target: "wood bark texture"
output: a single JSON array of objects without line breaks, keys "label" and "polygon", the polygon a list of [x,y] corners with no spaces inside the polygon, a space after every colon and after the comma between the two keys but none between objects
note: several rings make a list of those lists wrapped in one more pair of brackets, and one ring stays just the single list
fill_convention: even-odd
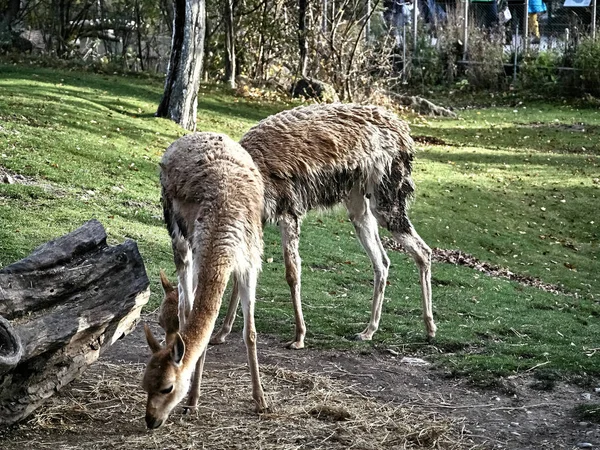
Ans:
[{"label": "wood bark texture", "polygon": [[139,318],[141,309],[149,297],[149,282],[141,256],[134,241],[128,240],[118,246],[107,246],[105,229],[98,221],[92,220],[73,232],[41,246],[26,258],[0,270],[0,426],[18,422],[30,414],[48,398],[81,374],[106,348],[133,329]]},{"label": "wood bark texture", "polygon": [[205,28],[205,0],[175,0],[174,7],[173,33],[171,54],[163,97],[157,111],[156,115],[160,117],[167,117],[179,124],[187,130],[195,130],[196,125],[197,99],[203,60]]},{"label": "wood bark texture", "polygon": [[421,97],[415,96],[403,95],[387,91],[386,94],[395,102],[401,105],[408,107],[418,114],[434,116],[439,116],[457,118],[457,114],[450,110],[440,106],[436,105],[430,101]]}]

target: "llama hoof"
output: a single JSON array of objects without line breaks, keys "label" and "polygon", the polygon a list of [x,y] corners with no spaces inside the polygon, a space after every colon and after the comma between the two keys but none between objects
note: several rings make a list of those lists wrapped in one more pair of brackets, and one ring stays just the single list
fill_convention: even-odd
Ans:
[{"label": "llama hoof", "polygon": [[432,341],[435,338],[437,329],[436,325],[432,322],[431,324],[427,324],[426,326],[427,334],[427,339],[428,341]]},{"label": "llama hoof", "polygon": [[273,412],[272,408],[268,406],[263,406],[265,407],[257,407],[256,412],[259,414],[269,414]]},{"label": "llama hoof", "polygon": [[357,333],[357,334],[347,337],[348,340],[357,341],[368,341],[372,340],[372,336],[370,336],[364,333]]},{"label": "llama hoof", "polygon": [[286,344],[286,348],[291,349],[297,350],[305,348],[304,347],[304,343],[300,341],[292,341]]},{"label": "llama hoof", "polygon": [[191,415],[196,409],[196,407],[186,406],[183,408],[182,414],[185,415]]},{"label": "llama hoof", "polygon": [[272,412],[272,408],[268,406],[266,402],[263,401],[262,403],[257,403],[256,406],[256,413],[261,414],[267,414]]},{"label": "llama hoof", "polygon": [[212,345],[219,345],[225,343],[226,338],[225,337],[218,334],[217,334],[210,339],[209,344]]}]

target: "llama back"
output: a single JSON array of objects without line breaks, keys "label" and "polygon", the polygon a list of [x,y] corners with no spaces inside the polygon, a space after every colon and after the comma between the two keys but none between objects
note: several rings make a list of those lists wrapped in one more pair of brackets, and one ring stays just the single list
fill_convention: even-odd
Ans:
[{"label": "llama back", "polygon": [[[207,201],[213,195],[225,195],[230,189],[238,179],[254,184],[261,182],[261,177],[250,155],[240,145],[224,134],[203,132],[189,134],[173,142],[166,151],[161,161],[161,182],[163,189],[168,189],[166,193],[168,197],[193,202]],[[213,185],[217,189],[210,189]]]},{"label": "llama back", "polygon": [[161,162],[162,201],[167,227],[171,236],[179,236],[199,247],[193,248],[198,265],[209,254],[212,260],[233,265],[232,269],[242,273],[249,267],[260,267],[262,244],[261,216],[263,208],[264,187],[261,176],[249,154],[237,143],[225,135],[213,133],[193,133],[178,139],[166,151]]},{"label": "llama back", "polygon": [[391,168],[400,169],[403,177],[409,179],[414,148],[408,125],[390,112],[380,107],[349,104],[330,104],[300,107],[270,116],[248,131],[239,141],[252,157],[263,175],[267,189],[266,208],[266,218],[273,219],[286,210],[293,210],[294,214],[302,215],[308,210],[321,207],[327,208],[344,200],[351,188],[358,184],[367,193],[388,175]]}]

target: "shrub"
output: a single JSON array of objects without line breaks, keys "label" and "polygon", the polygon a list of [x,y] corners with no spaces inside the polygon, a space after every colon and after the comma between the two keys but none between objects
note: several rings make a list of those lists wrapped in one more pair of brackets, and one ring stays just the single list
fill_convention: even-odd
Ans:
[{"label": "shrub", "polygon": [[445,80],[440,52],[436,45],[432,44],[430,32],[421,25],[417,37],[417,51],[413,58],[413,64],[411,68],[410,75],[411,82],[415,84],[418,83],[424,88],[438,85]]},{"label": "shrub", "polygon": [[504,33],[496,28],[488,29],[474,27],[469,31],[468,52],[468,60],[476,63],[467,65],[465,75],[471,86],[481,89],[498,89],[504,86],[505,82],[504,65]]},{"label": "shrub", "polygon": [[437,39],[435,47],[427,44],[427,39],[421,39],[420,55],[418,70],[415,75],[425,83],[429,82],[434,85],[440,82],[454,84],[459,77],[466,80],[465,85],[473,89],[497,89],[502,87],[504,83],[504,51],[503,46],[504,34],[497,29],[487,29],[469,25],[468,35],[467,60],[463,65],[464,39],[463,13],[459,8],[448,10],[445,23],[436,29]]},{"label": "shrub", "polygon": [[543,51],[525,54],[521,62],[519,76],[520,86],[524,89],[545,94],[551,94],[556,92],[557,85],[559,81],[558,71],[562,60],[562,55],[556,50]]},{"label": "shrub", "polygon": [[573,66],[580,71],[580,79],[582,83],[582,88],[586,91],[592,93],[600,93],[600,41],[589,38],[581,40],[575,52]]}]

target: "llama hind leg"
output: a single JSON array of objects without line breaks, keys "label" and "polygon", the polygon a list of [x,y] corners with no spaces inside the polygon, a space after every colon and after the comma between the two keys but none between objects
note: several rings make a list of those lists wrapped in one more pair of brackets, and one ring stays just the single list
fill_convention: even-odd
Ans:
[{"label": "llama hind leg", "polygon": [[371,210],[377,219],[380,226],[385,227],[391,232],[394,238],[415,261],[419,271],[422,296],[423,317],[428,338],[435,338],[436,328],[433,318],[431,280],[431,250],[415,230],[407,215],[407,201],[415,190],[414,184],[410,176],[410,158],[400,155],[393,160],[389,172],[380,183],[372,187],[372,197],[369,203]]},{"label": "llama hind leg", "polygon": [[432,307],[431,272],[431,256],[432,252],[430,248],[418,234],[410,222],[408,222],[410,226],[406,232],[392,232],[394,237],[407,253],[411,255],[419,269],[422,294],[423,318],[428,338],[434,338],[436,333],[437,328],[434,322]]},{"label": "llama hind leg", "polygon": [[359,191],[354,191],[346,204],[351,222],[353,223],[357,237],[371,261],[374,273],[374,290],[373,295],[370,321],[366,328],[361,332],[354,336],[354,340],[371,340],[373,335],[377,330],[380,322],[382,306],[389,269],[390,261],[381,243],[378,231],[378,226],[377,221],[369,209],[368,201]]},{"label": "llama hind leg", "polygon": [[300,291],[301,291],[301,260],[298,249],[300,228],[299,219],[290,215],[286,215],[279,221],[285,265],[286,280],[290,288],[295,317],[295,339],[286,345],[292,349],[300,349],[304,348],[304,341],[306,333],[306,328],[302,311]]},{"label": "llama hind leg", "polygon": [[261,384],[257,354],[257,337],[254,318],[255,294],[258,274],[256,270],[251,270],[239,280],[239,291],[241,300],[244,319],[244,329],[243,334],[247,352],[248,361],[251,377],[253,398],[256,404],[256,410],[260,413],[267,411],[268,407]]},{"label": "llama hind leg", "polygon": [[211,338],[210,343],[212,345],[216,345],[224,343],[226,338],[230,334],[234,322],[236,317],[236,312],[239,302],[239,284],[237,279],[234,275],[233,282],[232,291],[227,313],[222,325],[218,332]]}]

